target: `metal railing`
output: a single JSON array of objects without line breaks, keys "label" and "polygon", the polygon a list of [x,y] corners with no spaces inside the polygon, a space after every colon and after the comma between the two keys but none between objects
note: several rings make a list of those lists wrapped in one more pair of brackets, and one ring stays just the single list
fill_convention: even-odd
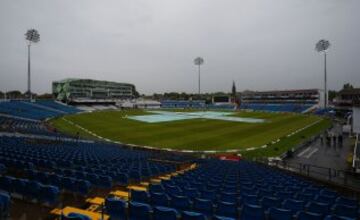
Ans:
[{"label": "metal railing", "polygon": [[360,190],[360,174],[357,173],[350,170],[340,170],[332,168],[319,166],[314,165],[310,164],[295,162],[291,162],[284,160],[277,160],[273,161],[265,160],[257,160],[257,162],[265,163],[267,165],[292,172],[315,179],[339,185],[355,189]]}]

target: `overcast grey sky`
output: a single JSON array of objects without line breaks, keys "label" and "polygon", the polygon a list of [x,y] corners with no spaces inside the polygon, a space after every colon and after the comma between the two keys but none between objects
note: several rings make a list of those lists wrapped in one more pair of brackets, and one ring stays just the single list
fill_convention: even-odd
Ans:
[{"label": "overcast grey sky", "polygon": [[233,79],[239,91],[247,89],[256,90],[322,88],[323,72],[323,57],[314,50],[315,44],[321,38],[328,39],[332,44],[328,56],[329,89],[339,89],[346,81],[360,87],[360,0],[175,0],[116,0],[112,1],[86,0],[0,0],[0,90],[26,90],[27,58],[27,51],[24,34],[28,28],[38,28],[42,40],[32,47],[32,61],[33,91],[42,93],[51,91],[51,81],[70,77],[99,79],[134,83],[141,93],[150,94],[154,92],[176,91],[197,92],[197,70],[192,61],[197,56],[202,56],[206,62],[202,67],[202,88],[203,92],[230,91]]}]

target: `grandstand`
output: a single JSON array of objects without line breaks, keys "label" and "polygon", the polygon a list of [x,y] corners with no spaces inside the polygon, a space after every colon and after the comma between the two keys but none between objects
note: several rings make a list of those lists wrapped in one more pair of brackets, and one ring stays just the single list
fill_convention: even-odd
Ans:
[{"label": "grandstand", "polygon": [[[212,158],[201,158],[195,154],[136,148],[132,146],[95,141],[74,139],[65,135],[58,139],[51,138],[54,133],[44,120],[49,118],[78,113],[79,109],[48,100],[35,102],[21,101],[8,101],[0,103],[1,121],[0,144],[0,198],[1,216],[6,219],[10,214],[13,219],[36,219],[40,218],[57,219],[204,219],[242,220],[289,219],[356,219],[360,218],[359,201],[359,191],[305,177],[274,168],[270,166],[233,157],[236,161],[229,161]],[[168,107],[190,107],[189,102],[181,101],[176,103],[167,101]],[[203,102],[193,101],[191,105],[202,106]],[[23,209],[24,204],[31,207],[31,211]],[[38,209],[46,212],[33,212]]]},{"label": "grandstand", "polygon": [[127,83],[121,83],[88,79],[64,79],[59,81],[54,81],[52,84],[52,88],[54,97],[59,101],[75,104],[115,104],[120,100],[126,99],[130,99],[135,97],[137,92],[134,85]]},{"label": "grandstand", "polygon": [[320,90],[316,89],[302,90],[285,90],[263,91],[246,91],[241,94],[241,109],[249,109],[259,111],[286,112],[296,112],[300,113],[315,109],[321,107],[321,99],[322,95]]}]

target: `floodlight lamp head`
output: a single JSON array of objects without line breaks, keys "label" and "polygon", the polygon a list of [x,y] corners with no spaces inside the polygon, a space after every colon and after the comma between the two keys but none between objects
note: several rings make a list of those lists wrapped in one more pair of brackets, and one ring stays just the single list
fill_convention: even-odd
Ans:
[{"label": "floodlight lamp head", "polygon": [[204,63],[204,59],[202,57],[198,57],[194,59],[194,64],[197,65],[202,65]]},{"label": "floodlight lamp head", "polygon": [[317,42],[315,47],[316,51],[321,52],[326,51],[330,46],[330,44],[328,40],[322,39]]},{"label": "floodlight lamp head", "polygon": [[37,30],[33,29],[29,29],[26,33],[25,35],[26,39],[29,43],[29,44],[32,43],[36,43],[40,41],[40,35]]}]

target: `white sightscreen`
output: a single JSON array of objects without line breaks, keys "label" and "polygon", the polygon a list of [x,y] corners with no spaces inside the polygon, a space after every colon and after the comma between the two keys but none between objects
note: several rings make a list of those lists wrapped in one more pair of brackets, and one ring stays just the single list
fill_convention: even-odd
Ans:
[{"label": "white sightscreen", "polygon": [[359,134],[360,134],[360,107],[354,107],[353,110],[353,132]]}]

